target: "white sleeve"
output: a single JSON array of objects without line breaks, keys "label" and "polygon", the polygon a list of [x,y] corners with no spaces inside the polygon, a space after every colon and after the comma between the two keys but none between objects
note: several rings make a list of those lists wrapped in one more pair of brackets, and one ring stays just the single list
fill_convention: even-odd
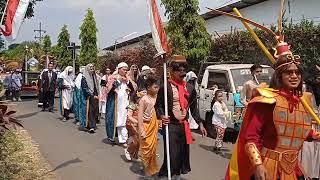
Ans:
[{"label": "white sleeve", "polygon": [[214,103],[213,108],[213,110],[214,114],[221,118],[224,118],[224,110],[223,112],[222,107],[220,103]]}]

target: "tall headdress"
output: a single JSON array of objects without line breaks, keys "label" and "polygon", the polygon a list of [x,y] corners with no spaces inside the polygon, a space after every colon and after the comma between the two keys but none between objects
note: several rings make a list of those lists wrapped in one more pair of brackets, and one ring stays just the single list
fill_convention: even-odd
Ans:
[{"label": "tall headdress", "polygon": [[278,23],[278,28],[277,32],[272,31],[271,29],[264,26],[258,23],[243,17],[222,11],[209,8],[207,8],[213,12],[228,16],[245,22],[250,24],[258,28],[263,30],[273,38],[275,45],[273,49],[275,50],[274,57],[277,61],[277,62],[275,66],[276,70],[279,66],[283,66],[292,63],[300,64],[301,60],[299,55],[294,55],[290,49],[290,45],[286,42],[283,40],[285,39],[283,33],[283,24],[284,8],[284,4],[285,0],[281,0],[279,15],[277,23]]}]

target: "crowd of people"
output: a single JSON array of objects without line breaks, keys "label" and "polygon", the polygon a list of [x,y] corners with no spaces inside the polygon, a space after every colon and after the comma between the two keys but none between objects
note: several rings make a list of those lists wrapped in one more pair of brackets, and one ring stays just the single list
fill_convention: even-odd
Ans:
[{"label": "crowd of people", "polygon": [[[56,73],[53,68],[53,63],[49,63],[48,68],[41,73],[41,91],[44,97],[43,112],[47,109],[53,112],[55,87],[58,87],[60,96],[59,108],[64,122],[70,119],[69,115],[72,111],[79,130],[94,133],[101,119],[105,120],[106,136],[108,143],[120,145],[124,150],[124,155],[128,161],[142,161],[146,177],[158,176],[163,177],[167,176],[166,134],[164,126],[168,126],[169,135],[171,174],[178,180],[181,174],[186,174],[191,171],[189,156],[190,156],[190,145],[194,140],[190,129],[199,129],[203,136],[207,136],[207,132],[200,117],[197,102],[197,77],[194,72],[187,72],[187,64],[184,56],[173,56],[169,64],[170,72],[167,89],[168,111],[169,116],[165,116],[164,89],[159,80],[155,75],[155,71],[147,66],[142,66],[141,73],[137,65],[128,66],[125,62],[119,63],[113,73],[110,69],[106,69],[101,73],[97,73],[94,64],[89,64],[80,68],[79,73],[75,76],[74,69],[70,66],[66,67],[60,74]],[[241,129],[238,141],[235,146],[239,146],[239,153],[246,153],[248,157],[255,160],[250,162],[240,158],[238,162],[243,162],[250,166],[259,166],[254,177],[262,176],[268,167],[260,167],[263,161],[253,154],[260,154],[260,146],[264,146],[267,152],[276,153],[273,148],[287,149],[286,144],[274,144],[270,140],[271,136],[276,138],[276,134],[270,132],[280,133],[281,117],[274,116],[276,129],[268,123],[267,118],[272,119],[274,108],[280,113],[286,108],[283,104],[274,106],[274,102],[288,102],[288,112],[307,113],[303,108],[295,109],[300,102],[296,100],[296,94],[291,94],[285,89],[298,89],[294,92],[302,95],[302,78],[298,78],[303,74],[299,64],[284,61],[279,61],[270,86],[275,89],[262,89],[258,79],[262,72],[262,66],[254,64],[251,68],[252,79],[248,79],[242,89],[238,89],[234,97],[236,109],[235,113],[237,121],[235,128]],[[218,87],[214,87],[214,101],[212,105],[212,124],[216,131],[216,137],[214,143],[214,150],[219,152],[222,147],[227,123],[233,118],[224,101],[223,92]],[[164,137],[164,159],[161,167],[157,164],[158,152],[158,135],[159,129]],[[308,143],[300,152],[301,163],[311,155],[318,146]],[[314,129],[308,133],[296,138],[307,138],[316,139],[319,135]],[[306,121],[302,129],[313,128]],[[268,144],[258,144],[262,138]],[[281,73],[283,79],[278,79]],[[281,136],[280,140],[288,137]],[[274,97],[274,101],[267,101]],[[269,136],[263,136],[266,132]],[[298,143],[296,139],[292,143]],[[241,128],[242,119],[244,123]],[[230,165],[235,162],[231,160]]]},{"label": "crowd of people", "polygon": [[[92,63],[79,68],[79,73],[75,76],[74,69],[70,66],[66,67],[61,73],[57,73],[54,69],[54,64],[50,62],[47,69],[43,70],[40,76],[40,90],[43,101],[42,111],[46,111],[53,112],[55,92],[57,87],[59,91],[59,110],[63,122],[69,121],[71,111],[74,115],[74,118],[79,130],[91,133],[95,133],[98,124],[101,124],[100,119],[105,119],[106,137],[109,144],[117,144],[123,147],[125,156],[128,161],[141,161],[144,167],[146,177],[150,177],[155,175],[162,176],[167,176],[167,172],[166,153],[164,157],[164,162],[161,168],[157,163],[159,155],[157,152],[158,134],[160,131],[165,136],[163,125],[169,125],[170,141],[170,158],[172,173],[173,176],[178,177],[191,171],[189,157],[189,146],[193,140],[190,127],[197,130],[198,126],[205,137],[206,132],[199,114],[197,103],[196,80],[197,78],[193,72],[186,73],[187,67],[185,56],[174,56],[170,64],[170,75],[168,93],[169,117],[165,117],[164,102],[164,90],[160,83],[159,77],[155,76],[155,69],[143,65],[141,72],[136,64],[129,67],[127,63],[123,62],[119,63],[113,73],[110,69],[106,69],[99,74]],[[188,119],[192,120],[189,126]],[[186,79],[190,83],[185,83]]]}]

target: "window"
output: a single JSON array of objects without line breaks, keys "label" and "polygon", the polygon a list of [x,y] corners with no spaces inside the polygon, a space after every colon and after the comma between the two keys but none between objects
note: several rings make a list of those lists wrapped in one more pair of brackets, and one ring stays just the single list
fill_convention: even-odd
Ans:
[{"label": "window", "polygon": [[209,74],[207,88],[210,88],[214,86],[215,85],[217,85],[219,89],[223,90],[224,91],[229,91],[230,89],[228,80],[227,75],[226,73],[220,72],[209,72]]}]

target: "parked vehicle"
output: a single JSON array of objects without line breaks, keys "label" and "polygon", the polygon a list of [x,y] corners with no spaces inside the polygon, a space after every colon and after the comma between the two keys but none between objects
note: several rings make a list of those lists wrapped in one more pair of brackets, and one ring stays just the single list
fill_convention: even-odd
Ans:
[{"label": "parked vehicle", "polygon": [[[21,95],[23,97],[36,97],[38,96],[38,92],[37,81],[40,74],[40,72],[32,72],[24,71],[22,72],[23,82],[22,80]],[[27,82],[25,79],[27,73]]]},{"label": "parked vehicle", "polygon": [[[205,126],[209,132],[209,136],[215,137],[215,132],[211,124],[211,118],[208,112],[210,112],[212,107],[212,103],[214,95],[213,86],[218,86],[219,89],[223,91],[224,101],[230,111],[234,114],[234,98],[233,98],[237,88],[241,90],[244,83],[252,78],[250,68],[254,64],[217,64],[211,65],[207,63],[202,65],[200,69],[199,80],[199,97],[198,102],[200,117],[205,120]],[[258,81],[263,84],[263,82],[268,84],[271,79],[272,75],[274,71],[271,67],[266,65],[262,65],[263,69],[262,76],[258,77]],[[228,130],[232,131],[234,127],[232,119],[228,124]]]}]

